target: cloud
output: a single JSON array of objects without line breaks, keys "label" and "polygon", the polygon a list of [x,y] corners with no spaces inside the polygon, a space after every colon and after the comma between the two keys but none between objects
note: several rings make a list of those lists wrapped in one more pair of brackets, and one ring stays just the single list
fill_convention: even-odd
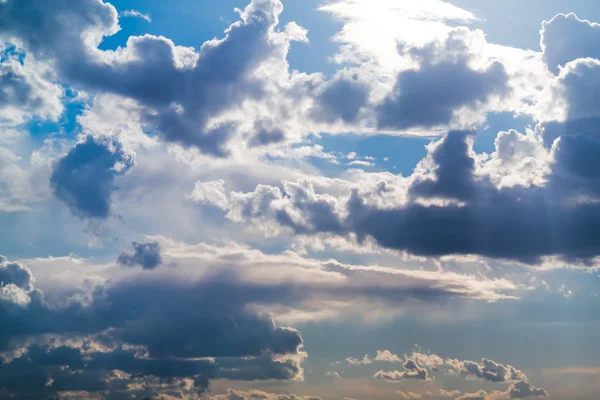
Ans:
[{"label": "cloud", "polygon": [[532,387],[529,382],[520,381],[513,384],[509,390],[510,398],[517,399],[529,397],[544,397],[548,395],[544,389]]},{"label": "cloud", "polygon": [[465,393],[462,395],[456,398],[456,400],[487,400],[488,398],[488,394],[487,392],[483,390],[479,390],[478,392],[474,393]]},{"label": "cloud", "polygon": [[123,175],[133,164],[133,158],[124,151],[119,143],[87,136],[75,145],[68,154],[58,161],[54,167],[50,181],[52,189],[56,197],[68,205],[74,215],[83,218],[106,219],[110,214],[111,196],[116,189],[115,182],[116,177]]},{"label": "cloud", "polygon": [[137,10],[125,10],[119,14],[120,16],[127,17],[139,18],[144,20],[149,23],[152,22],[151,16],[149,14],[145,14]]},{"label": "cloud", "polygon": [[[285,59],[291,41],[305,40],[305,31],[294,24],[288,25],[284,31],[275,30],[283,7],[279,0],[254,0],[240,14],[241,20],[227,28],[225,38],[207,41],[197,53],[193,49],[177,46],[167,38],[148,35],[129,38],[126,47],[118,51],[104,51],[97,48],[103,37],[112,35],[118,31],[118,17],[113,5],[92,0],[81,1],[73,8],[66,0],[52,0],[43,4],[10,1],[0,3],[0,18],[12,22],[0,28],[0,37],[14,38],[27,52],[53,63],[62,81],[93,93],[117,95],[135,100],[141,106],[140,115],[147,130],[158,133],[166,140],[187,147],[193,147],[213,156],[222,157],[228,155],[227,143],[247,119],[229,118],[217,121],[224,113],[234,111],[246,101],[265,99],[271,96],[268,82],[273,82],[272,74],[265,75],[265,71],[276,69],[287,80],[288,73]],[[31,24],[33,20],[46,20],[48,24]],[[69,18],[69,25],[60,22]],[[52,31],[48,26],[59,26]]]},{"label": "cloud", "polygon": [[221,179],[210,182],[202,182],[200,181],[196,182],[195,187],[190,196],[191,199],[202,204],[209,205],[213,205],[222,209],[227,209],[229,201],[225,191],[225,181]]},{"label": "cloud", "polygon": [[[70,283],[75,287],[51,302],[40,289],[34,287],[32,273],[23,264],[7,262],[3,257],[0,269],[0,317],[8,324],[0,333],[0,351],[17,351],[0,371],[0,386],[15,394],[24,396],[31,392],[33,397],[68,390],[101,391],[110,388],[105,375],[117,370],[128,374],[168,379],[191,378],[198,380],[216,378],[238,380],[299,379],[302,375],[301,361],[306,355],[301,351],[302,339],[298,330],[276,326],[271,316],[254,311],[247,306],[254,301],[262,301],[263,295],[255,296],[256,289],[236,282],[234,278],[218,277],[183,281],[175,276],[130,276],[79,290],[75,281]],[[24,371],[30,371],[20,380],[14,380]],[[207,386],[200,385],[199,391]]]},{"label": "cloud", "polygon": [[456,398],[456,400],[492,400],[508,398],[509,399],[516,399],[538,397],[546,397],[548,395],[544,389],[532,387],[527,381],[519,381],[512,383],[506,392],[496,391],[489,393],[483,390],[480,390],[475,393],[466,393]]},{"label": "cloud", "polygon": [[[394,382],[410,379],[429,381],[436,378],[431,374],[441,370],[446,374],[454,375],[458,374],[466,379],[481,379],[494,383],[506,383],[511,384],[505,392],[494,391],[491,395],[482,390],[476,393],[470,393],[461,394],[459,390],[447,391],[440,388],[440,396],[445,397],[463,399],[472,399],[493,400],[507,397],[511,399],[530,397],[541,397],[549,395],[544,389],[533,387],[524,373],[510,365],[504,365],[489,359],[485,358],[478,362],[468,360],[444,359],[435,354],[427,354],[416,351],[401,358],[388,351],[379,351],[374,361],[391,362],[402,362],[404,371],[392,370],[388,371],[380,370],[375,373],[374,378]],[[404,398],[417,398],[405,393]]]},{"label": "cloud", "polygon": [[50,66],[37,61],[31,56],[21,53],[12,44],[0,41],[0,125],[4,127],[15,127],[23,123],[27,119],[36,116],[40,118],[56,121],[65,109],[62,103],[63,90],[59,85],[52,83],[52,76]]},{"label": "cloud", "polygon": [[159,266],[162,262],[162,258],[160,252],[160,246],[158,242],[144,243],[139,243],[133,242],[132,246],[134,251],[134,254],[121,253],[118,258],[118,263],[126,267],[142,266],[143,269],[153,269]]},{"label": "cloud", "polygon": [[368,105],[368,98],[370,89],[366,83],[360,81],[357,75],[345,77],[340,76],[329,82],[321,88],[321,92],[316,96],[314,108],[310,110],[311,117],[320,122],[334,123],[340,119],[347,123],[357,122],[362,108]]},{"label": "cloud", "polygon": [[377,361],[393,362],[391,363],[398,362],[402,362],[402,359],[400,358],[396,355],[392,353],[388,350],[378,350],[375,359]]},{"label": "cloud", "polygon": [[354,358],[350,357],[346,358],[347,363],[351,365],[368,365],[372,363],[372,361],[368,356],[368,354],[361,359]]},{"label": "cloud", "polygon": [[[470,132],[453,131],[428,148],[429,154],[419,165],[411,177],[393,185],[380,182],[376,188],[352,188],[349,195],[334,195],[318,192],[308,183],[283,182],[284,192],[276,187],[259,186],[254,193],[231,193],[227,217],[236,222],[268,221],[297,234],[311,236],[323,234],[347,237],[355,234],[359,241],[371,237],[381,246],[422,256],[438,257],[446,255],[469,254],[501,259],[509,259],[534,264],[550,255],[572,260],[593,258],[599,254],[600,248],[591,223],[600,216],[595,198],[599,195],[597,177],[580,176],[574,181],[572,172],[582,171],[570,164],[593,158],[591,154],[580,158],[574,154],[566,158],[564,150],[586,148],[586,152],[592,152],[596,148],[591,145],[561,147],[560,142],[551,150],[555,160],[549,163],[543,185],[497,187],[490,176],[484,173],[477,155],[473,152]],[[382,202],[387,191],[399,193],[394,203]],[[502,151],[497,150],[495,156],[502,157]],[[541,144],[539,134],[536,139]]]},{"label": "cloud", "polygon": [[505,366],[488,359],[483,358],[481,364],[471,361],[463,361],[460,365],[460,372],[465,378],[474,377],[484,379],[491,382],[505,382],[526,379],[526,376],[520,371],[509,365]]},{"label": "cloud", "polygon": [[381,370],[375,373],[374,378],[393,382],[394,381],[400,381],[406,379],[429,380],[427,370],[423,369],[413,369],[415,370],[401,371],[396,370],[392,371],[385,371]]},{"label": "cloud", "polygon": [[292,394],[278,394],[268,393],[263,391],[257,390],[251,390],[247,392],[230,389],[228,389],[226,394],[222,395],[218,395],[209,397],[210,400],[256,400],[260,399],[267,400],[320,400],[320,397],[308,396],[299,396]]},{"label": "cloud", "polygon": [[458,390],[455,390],[447,391],[443,389],[440,389],[440,395],[443,397],[447,397],[451,398],[462,395],[460,394],[462,393]]},{"label": "cloud", "polygon": [[422,398],[422,395],[417,393],[412,392],[408,392],[398,391],[397,393],[404,399],[408,400],[409,399],[418,399]]},{"label": "cloud", "polygon": [[544,21],[540,32],[541,36],[541,45],[543,53],[543,59],[550,70],[554,72],[559,72],[559,67],[563,67],[569,62],[577,59],[590,57],[600,59],[600,51],[598,48],[597,43],[600,36],[600,25],[586,20],[581,20],[573,13],[567,14],[558,14],[549,21]]},{"label": "cloud", "polygon": [[399,74],[392,93],[377,107],[378,125],[379,129],[392,129],[405,130],[416,127],[427,128],[450,125],[455,117],[455,113],[462,107],[476,108],[485,103],[493,96],[501,97],[509,93],[508,76],[502,63],[495,61],[481,69],[474,69],[470,65],[470,57],[466,36],[470,34],[469,30],[458,29],[450,33],[446,42],[440,44],[436,42],[421,49],[412,48],[408,51],[420,61],[419,69],[406,71]]},{"label": "cloud", "polygon": [[429,381],[430,380],[428,370],[419,365],[417,361],[413,358],[409,358],[407,357],[404,362],[403,367],[405,371],[387,371],[379,370],[373,377],[376,379],[382,379],[388,381],[398,381],[406,379],[413,379]]},{"label": "cloud", "polygon": [[13,285],[26,291],[32,290],[34,281],[33,275],[27,266],[14,262],[10,262],[4,257],[0,256],[0,285],[4,287],[9,285]]}]

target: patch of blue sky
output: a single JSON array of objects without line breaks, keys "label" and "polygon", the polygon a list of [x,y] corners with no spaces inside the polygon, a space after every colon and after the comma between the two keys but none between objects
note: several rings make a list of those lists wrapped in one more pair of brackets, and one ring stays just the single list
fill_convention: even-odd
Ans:
[{"label": "patch of blue sky", "polygon": [[[407,137],[383,135],[371,135],[367,136],[357,134],[335,135],[324,134],[318,143],[322,145],[325,152],[337,152],[346,156],[351,153],[356,153],[356,160],[370,161],[376,165],[377,169],[407,176],[411,174],[419,161],[427,154],[425,146],[431,142],[432,138],[416,137]],[[354,160],[344,159],[345,168],[354,168],[357,166],[347,165]]]},{"label": "patch of blue sky", "polygon": [[20,63],[23,64],[26,56],[25,52],[18,49],[14,44],[10,43],[5,43],[5,45],[0,52],[0,63],[1,63],[12,57],[17,57]]},{"label": "patch of blue sky", "polygon": [[44,119],[34,118],[25,123],[24,128],[29,132],[31,139],[42,141],[50,136],[60,135],[63,138],[74,138],[81,132],[81,128],[77,121],[77,117],[81,115],[84,111],[86,106],[85,102],[77,98],[77,93],[68,88],[65,90],[64,107],[64,111],[58,121],[53,121]]}]

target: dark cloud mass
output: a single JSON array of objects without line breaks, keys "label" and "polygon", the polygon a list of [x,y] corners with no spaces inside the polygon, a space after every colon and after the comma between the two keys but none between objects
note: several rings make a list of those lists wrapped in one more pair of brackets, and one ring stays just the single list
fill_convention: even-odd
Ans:
[{"label": "dark cloud mass", "polygon": [[133,254],[124,253],[120,254],[117,261],[121,265],[129,267],[140,266],[144,269],[153,269],[157,267],[162,263],[162,259],[160,251],[160,245],[156,242],[144,243],[140,243],[132,242]]},{"label": "dark cloud mass", "polygon": [[385,129],[393,128],[403,130],[415,127],[429,128],[437,126],[451,124],[455,111],[464,106],[476,107],[487,102],[493,95],[502,96],[508,93],[508,76],[502,63],[495,61],[482,70],[473,69],[469,64],[471,56],[467,52],[468,48],[459,30],[451,34],[444,44],[435,43],[424,48],[410,51],[421,61],[419,69],[402,72],[398,75],[393,92],[377,109],[378,127]]},{"label": "dark cloud mass", "polygon": [[[302,341],[299,331],[289,328],[277,327],[270,316],[256,313],[246,308],[249,303],[264,301],[264,296],[252,290],[246,290],[233,279],[202,282],[190,282],[150,277],[100,286],[87,293],[79,293],[60,304],[48,303],[43,292],[33,286],[33,278],[27,267],[1,259],[0,274],[3,278],[0,293],[0,318],[3,322],[0,332],[0,352],[7,354],[23,346],[27,351],[5,360],[0,371],[0,386],[24,399],[70,390],[100,391],[110,389],[115,382],[108,378],[117,371],[124,374],[169,380],[188,378],[202,381],[215,378],[242,380],[294,379],[303,372],[300,366]],[[203,390],[207,384],[201,384],[197,390]]]},{"label": "dark cloud mass", "polygon": [[[244,218],[273,218],[281,225],[289,228],[298,234],[308,235],[319,233],[342,235],[355,234],[361,240],[371,236],[382,246],[424,256],[439,256],[453,254],[475,254],[494,258],[518,260],[534,264],[544,256],[558,256],[568,259],[588,259],[600,254],[600,211],[597,201],[572,203],[586,195],[591,199],[599,197],[597,174],[586,169],[581,163],[596,159],[592,153],[580,158],[568,151],[582,147],[572,144],[571,138],[558,147],[553,172],[544,186],[520,186],[497,188],[488,177],[475,174],[476,165],[468,132],[451,132],[431,149],[430,159],[435,163],[431,174],[419,175],[408,190],[413,199],[401,207],[381,208],[367,202],[359,192],[355,191],[344,204],[337,204],[335,200],[319,197],[300,186],[288,184],[286,192],[291,208],[273,208],[281,196],[275,188],[261,187],[251,196],[244,197],[245,204],[240,211]],[[422,202],[437,199],[453,200],[448,204],[426,204]],[[586,143],[586,153],[593,152],[596,147]],[[338,206],[346,209],[343,217],[337,210]],[[578,181],[573,181],[573,174],[579,174]]]},{"label": "dark cloud mass", "polygon": [[76,144],[66,156],[58,161],[54,168],[50,181],[55,196],[68,205],[74,215],[84,218],[97,218],[102,219],[107,218],[110,214],[111,195],[116,190],[115,178],[125,173],[133,165],[133,160],[130,155],[126,154],[118,142],[94,138],[88,135],[84,140]]},{"label": "dark cloud mass", "polygon": [[311,116],[318,121],[331,122],[335,122],[340,119],[345,122],[350,123],[356,121],[362,108],[367,104],[369,93],[369,88],[354,77],[343,77],[332,81],[327,84],[316,98],[316,105],[311,111]]}]

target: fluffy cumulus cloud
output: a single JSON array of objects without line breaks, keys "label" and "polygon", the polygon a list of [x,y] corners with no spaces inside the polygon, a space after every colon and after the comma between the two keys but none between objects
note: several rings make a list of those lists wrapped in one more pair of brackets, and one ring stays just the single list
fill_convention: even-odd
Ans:
[{"label": "fluffy cumulus cloud", "polygon": [[33,117],[38,117],[42,119],[57,120],[64,108],[62,103],[63,89],[58,85],[51,82],[52,74],[50,68],[42,62],[38,62],[31,56],[18,51],[11,43],[0,40],[0,123],[3,129],[14,128]]},{"label": "fluffy cumulus cloud", "polygon": [[[494,383],[504,383],[509,385],[506,391],[495,391],[489,394],[483,390],[473,393],[462,393],[457,390],[440,390],[440,396],[461,399],[479,399],[486,400],[507,398],[512,399],[535,397],[545,397],[549,395],[543,388],[537,388],[531,385],[527,376],[521,371],[510,365],[504,365],[485,358],[479,362],[467,360],[460,360],[449,358],[444,359],[435,354],[414,351],[412,354],[399,357],[388,350],[378,351],[378,357],[373,361],[384,362],[396,362],[402,364],[403,370],[379,370],[373,375],[375,379],[391,382],[403,381],[409,379],[428,381],[435,379],[435,374],[441,372],[447,375],[459,375],[466,379],[479,379]],[[420,398],[421,394],[400,392],[398,393],[404,398]]]},{"label": "fluffy cumulus cloud", "polygon": [[597,45],[597,41],[600,36],[600,25],[594,22],[580,19],[573,13],[567,14],[559,14],[555,16],[550,20],[542,22],[541,37],[541,44],[546,64],[550,70],[557,71],[571,61],[582,58],[591,58],[600,59],[600,51]]}]

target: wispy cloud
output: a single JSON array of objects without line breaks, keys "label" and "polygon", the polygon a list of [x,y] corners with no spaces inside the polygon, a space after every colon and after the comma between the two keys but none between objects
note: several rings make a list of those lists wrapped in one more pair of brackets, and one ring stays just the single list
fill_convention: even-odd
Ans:
[{"label": "wispy cloud", "polygon": [[125,17],[140,18],[148,22],[152,22],[151,16],[149,14],[145,14],[137,10],[126,10],[122,12],[121,11],[120,16]]}]

